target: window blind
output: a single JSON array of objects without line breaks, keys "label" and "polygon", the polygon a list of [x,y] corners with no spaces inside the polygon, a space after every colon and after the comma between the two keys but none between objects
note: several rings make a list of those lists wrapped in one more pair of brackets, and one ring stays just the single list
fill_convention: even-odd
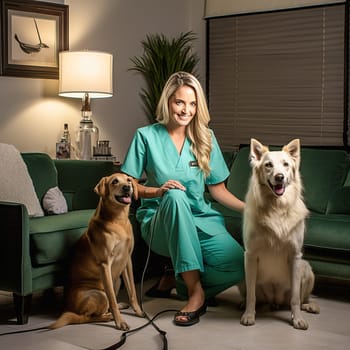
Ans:
[{"label": "window blind", "polygon": [[205,17],[207,18],[212,17],[225,16],[229,15],[247,13],[268,11],[286,9],[293,8],[308,7],[318,5],[332,4],[342,2],[345,0],[257,0],[210,0],[205,0]]},{"label": "window blind", "polygon": [[343,146],[344,118],[345,61],[345,4],[330,6],[208,19],[208,71],[207,84],[208,100],[211,117],[211,125],[223,150],[231,150],[241,144],[249,143],[251,137],[256,138],[267,144],[282,145],[294,138],[300,138],[302,145],[323,146]]}]

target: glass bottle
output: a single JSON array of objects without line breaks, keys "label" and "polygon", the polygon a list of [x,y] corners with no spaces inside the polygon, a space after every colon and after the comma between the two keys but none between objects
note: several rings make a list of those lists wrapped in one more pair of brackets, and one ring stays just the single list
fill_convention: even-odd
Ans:
[{"label": "glass bottle", "polygon": [[84,160],[91,160],[93,155],[93,147],[96,146],[99,138],[99,131],[97,127],[93,123],[91,116],[92,115],[90,106],[89,99],[86,99],[86,103],[84,103],[82,110],[82,116],[83,118],[80,123],[78,134],[78,143],[79,159]]},{"label": "glass bottle", "polygon": [[68,127],[68,123],[65,123],[64,125],[63,134],[61,140],[61,142],[66,142],[70,147],[71,142],[70,133]]},{"label": "glass bottle", "polygon": [[69,159],[71,155],[71,142],[70,135],[67,122],[66,124],[65,122],[63,131],[60,140],[56,145],[56,158],[59,159]]}]

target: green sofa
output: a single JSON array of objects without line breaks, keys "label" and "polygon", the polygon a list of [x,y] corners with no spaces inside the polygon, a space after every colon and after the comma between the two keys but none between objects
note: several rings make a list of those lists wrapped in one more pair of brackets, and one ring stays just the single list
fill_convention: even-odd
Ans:
[{"label": "green sofa", "polygon": [[[301,174],[304,187],[304,196],[310,215],[306,222],[306,230],[304,244],[304,257],[310,262],[318,281],[331,281],[346,285],[350,280],[350,162],[349,155],[345,151],[332,149],[302,148],[301,153]],[[244,199],[248,186],[251,170],[248,160],[250,151],[248,146],[240,148],[236,155],[229,153],[224,154],[227,162],[230,166],[230,175],[227,182],[227,188],[240,199]],[[242,244],[242,216],[223,207],[217,203],[212,204],[224,214],[227,227],[231,234]]]},{"label": "green sofa", "polygon": [[[120,167],[112,162],[102,161],[62,160],[54,160],[44,153],[22,153],[22,158],[26,164],[38,198],[41,204],[46,192],[57,185],[63,193],[67,203],[68,213],[57,215],[47,215],[40,217],[29,217],[26,206],[20,203],[0,202],[0,215],[1,219],[0,234],[0,290],[9,291],[13,293],[17,320],[19,324],[27,323],[30,310],[31,299],[34,292],[43,291],[52,287],[64,285],[65,281],[71,248],[85,230],[98,202],[98,198],[93,189],[101,178],[118,171]],[[134,263],[135,275],[140,276],[146,259],[147,249],[138,232],[135,235]],[[130,216],[136,230],[138,229],[134,215]]]}]

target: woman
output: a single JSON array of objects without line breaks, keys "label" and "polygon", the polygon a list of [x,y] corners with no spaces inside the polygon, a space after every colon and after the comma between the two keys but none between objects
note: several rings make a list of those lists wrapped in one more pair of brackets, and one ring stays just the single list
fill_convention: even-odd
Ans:
[{"label": "woman", "polygon": [[152,250],[161,255],[170,257],[175,271],[177,293],[180,297],[187,298],[187,304],[174,316],[174,324],[181,326],[187,326],[197,323],[206,310],[207,305],[206,300],[244,279],[244,265],[243,250],[227,231],[221,214],[212,208],[204,198],[205,184],[215,200],[233,210],[243,211],[244,203],[228,191],[224,183],[229,173],[214,135],[208,127],[210,118],[203,90],[198,80],[191,73],[179,72],[172,75],[166,83],[159,101],[156,114],[158,123],[138,129],[131,143],[121,170],[134,178],[140,178],[144,171],[147,176],[146,187],[140,187],[139,196],[143,198],[141,206],[137,212],[137,218],[140,222],[143,239],[150,245]]}]

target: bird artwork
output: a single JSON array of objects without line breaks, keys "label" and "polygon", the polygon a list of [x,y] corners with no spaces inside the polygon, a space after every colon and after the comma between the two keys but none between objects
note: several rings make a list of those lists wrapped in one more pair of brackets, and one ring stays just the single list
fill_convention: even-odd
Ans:
[{"label": "bird artwork", "polygon": [[22,51],[26,53],[27,54],[31,54],[40,52],[42,48],[48,48],[50,47],[46,44],[42,42],[38,27],[36,20],[33,18],[35,26],[39,41],[39,43],[34,45],[32,44],[21,42],[17,34],[15,33],[14,37],[15,39],[18,43]]}]

